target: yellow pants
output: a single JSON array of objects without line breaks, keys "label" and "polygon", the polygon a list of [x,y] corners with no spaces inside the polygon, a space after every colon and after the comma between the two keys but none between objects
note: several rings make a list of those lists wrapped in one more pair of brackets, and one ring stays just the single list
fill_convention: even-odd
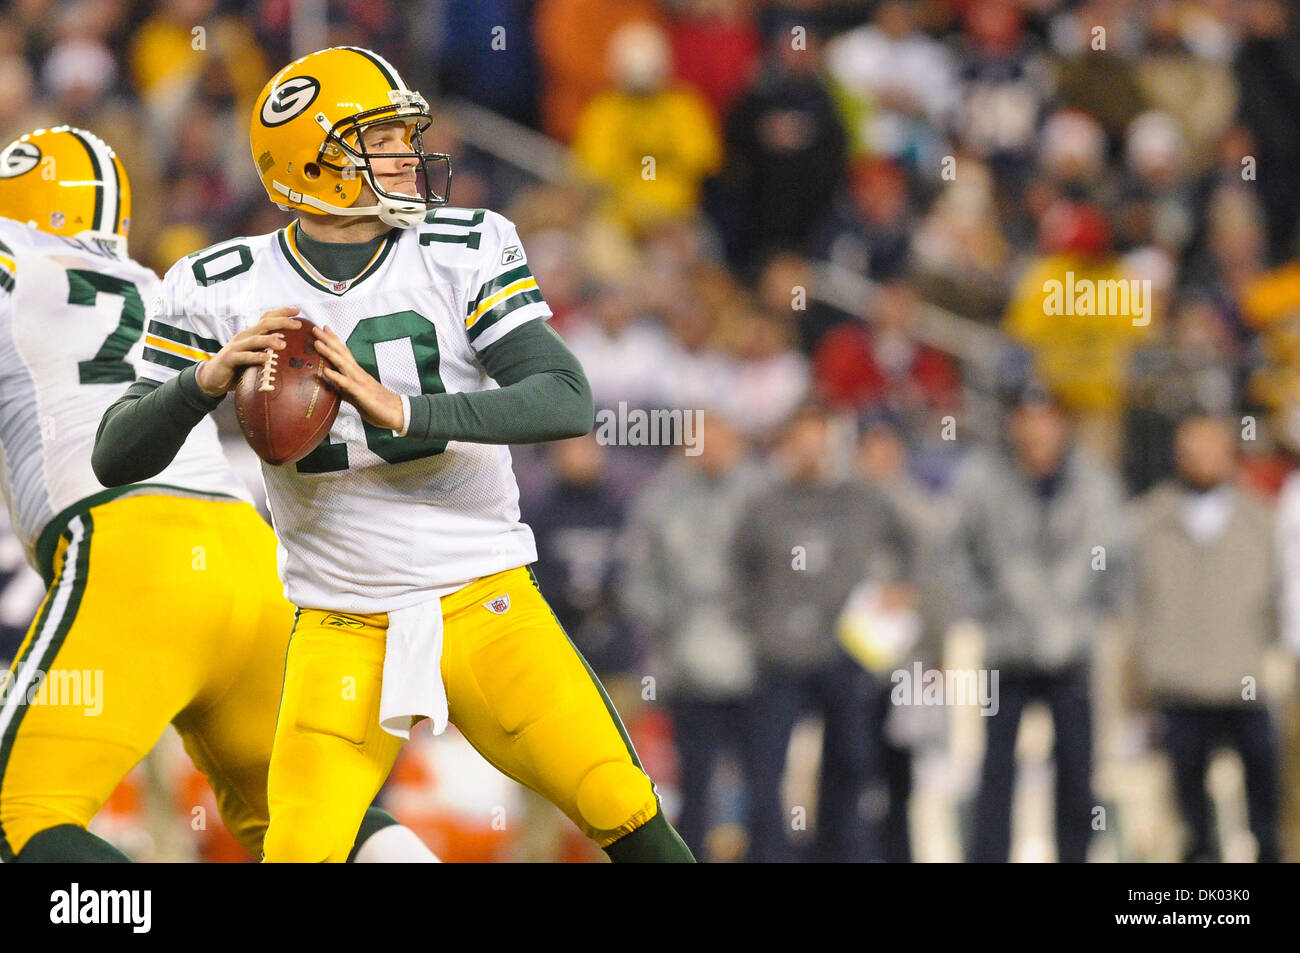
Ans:
[{"label": "yellow pants", "polygon": [[[442,670],[451,720],[474,747],[500,771],[549,799],[602,848],[645,823],[659,811],[657,798],[604,691],[554,617],[526,568],[519,568],[481,579],[442,600],[444,639]],[[340,862],[346,859],[365,810],[387,778],[403,742],[379,728],[379,707],[388,614],[361,614],[302,609],[297,620],[286,663],[284,691],[269,778],[271,825],[265,840],[266,861]],[[485,605],[506,596],[509,608],[498,614]]]},{"label": "yellow pants", "polygon": [[[56,575],[0,695],[0,860],[11,860],[35,833],[62,824],[87,825],[130,769],[151,749],[169,722],[177,727],[188,753],[212,783],[224,822],[252,855],[259,857],[268,820],[266,782],[293,608],[283,597],[276,570],[274,534],[250,504],[143,494],[112,500],[71,519],[54,555]],[[31,679],[44,672],[44,693]]]}]

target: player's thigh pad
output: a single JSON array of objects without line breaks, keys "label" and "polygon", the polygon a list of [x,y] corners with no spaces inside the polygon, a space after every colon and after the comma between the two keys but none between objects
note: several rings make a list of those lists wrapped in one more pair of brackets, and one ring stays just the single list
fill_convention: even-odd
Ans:
[{"label": "player's thigh pad", "polygon": [[549,799],[602,847],[644,824],[659,810],[656,796],[604,691],[568,638],[524,568],[483,578],[443,600],[445,626],[443,669],[452,720],[479,752],[500,770]]},{"label": "player's thigh pad", "polygon": [[222,820],[253,858],[260,858],[269,817],[267,779],[283,683],[286,654],[295,619],[295,608],[284,599],[276,565],[276,541],[272,530],[250,505],[224,514],[227,532],[236,538],[242,555],[237,564],[235,622],[229,635],[233,657],[214,682],[174,721],[188,753],[212,785]]},{"label": "player's thigh pad", "polygon": [[289,648],[269,780],[271,823],[265,839],[265,859],[274,862],[343,862],[350,851],[364,813],[386,779],[402,743],[379,726],[379,708],[387,623],[387,615],[358,615],[303,608],[299,615]]}]

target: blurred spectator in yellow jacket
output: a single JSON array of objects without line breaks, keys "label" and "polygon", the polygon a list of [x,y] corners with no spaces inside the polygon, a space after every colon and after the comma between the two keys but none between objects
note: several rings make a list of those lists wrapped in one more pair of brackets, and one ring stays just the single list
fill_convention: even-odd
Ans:
[{"label": "blurred spectator in yellow jacket", "polygon": [[1290,409],[1300,394],[1300,262],[1293,261],[1258,275],[1243,284],[1241,296],[1241,313],[1248,325],[1260,333],[1260,349],[1266,360],[1252,371],[1249,382],[1249,396],[1257,403],[1275,410]]},{"label": "blurred spectator in yellow jacket", "polygon": [[177,0],[162,7],[139,27],[132,40],[129,55],[130,76],[135,89],[157,119],[168,120],[190,100],[212,69],[213,56],[219,59],[228,75],[234,96],[242,111],[251,104],[270,71],[265,58],[248,23],[241,18],[221,16],[214,0]]},{"label": "blurred spectator in yellow jacket", "polygon": [[1126,373],[1133,350],[1147,337],[1153,322],[1156,302],[1150,285],[1134,278],[1111,251],[1109,225],[1095,206],[1065,201],[1055,205],[1044,215],[1040,238],[1045,254],[1033,262],[1020,280],[1004,318],[1004,330],[1033,353],[1037,372],[1069,410],[1090,414],[1112,414],[1122,407]]},{"label": "blurred spectator in yellow jacket", "polygon": [[607,53],[612,37],[624,26],[633,22],[662,23],[659,4],[651,0],[542,0],[537,5],[534,28],[543,81],[541,109],[544,132],[565,143],[572,140],[579,116],[587,102],[611,83],[606,69]]},{"label": "blurred spectator in yellow jacket", "polygon": [[692,87],[672,82],[672,53],[667,36],[659,27],[648,23],[633,23],[621,28],[610,43],[610,70],[617,86],[599,94],[589,102],[580,116],[573,145],[575,159],[584,173],[610,190],[609,212],[635,228],[688,215],[698,207],[702,180],[718,168],[722,157],[720,140],[708,102]]}]

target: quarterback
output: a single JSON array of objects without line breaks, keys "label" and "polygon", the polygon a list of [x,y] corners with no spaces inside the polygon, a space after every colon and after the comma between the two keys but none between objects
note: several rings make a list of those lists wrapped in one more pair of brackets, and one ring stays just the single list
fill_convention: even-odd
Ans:
[{"label": "quarterback", "polygon": [[545,321],[550,315],[512,223],[492,211],[446,207],[451,160],[424,151],[422,136],[430,123],[427,105],[380,56],[354,47],[318,51],[289,64],[268,81],[251,114],[251,154],[270,199],[298,219],[274,234],[228,240],[181,261],[169,271],[149,322],[161,340],[184,346],[145,349],[141,376],[105,415],[95,449],[95,471],[107,486],[151,478],[236,383],[242,368],[264,364],[285,341],[276,333],[311,319],[328,378],[345,400],[325,441],[297,463],[262,468],[279,543],[280,571],[288,598],[299,607],[291,638],[269,779],[270,825],[264,845],[267,861],[342,861],[366,807],[383,784],[413,723],[429,717],[436,733],[451,721],[491,764],[551,800],[615,861],[694,859],[669,824],[612,705],[542,598],[529,566],[537,557],[531,530],[521,522],[508,445],[585,434],[595,419],[591,393],[581,366]]},{"label": "quarterback", "polygon": [[[104,411],[136,378],[143,347],[185,350],[167,331],[146,326],[145,301],[157,296],[159,282],[154,273],[125,256],[132,193],[122,163],[103,141],[83,130],[61,127],[27,134],[0,152],[0,419],[0,490],[31,563],[43,576],[49,589],[0,693],[0,861],[124,861],[129,858],[85,828],[128,771],[149,751],[169,722],[177,728],[187,751],[213,785],[223,820],[252,856],[260,856],[268,819],[266,784],[293,608],[282,597],[275,569],[273,536],[225,459],[212,421],[196,427],[153,481],[104,490],[90,466],[95,429]],[[369,810],[358,843],[383,828],[386,859],[436,859],[384,812]],[[95,708],[56,703],[41,690],[66,674],[102,677],[103,697]]]}]

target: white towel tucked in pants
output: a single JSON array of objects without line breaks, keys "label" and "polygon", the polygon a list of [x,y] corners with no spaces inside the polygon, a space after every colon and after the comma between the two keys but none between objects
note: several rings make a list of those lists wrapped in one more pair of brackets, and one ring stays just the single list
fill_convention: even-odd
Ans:
[{"label": "white towel tucked in pants", "polygon": [[443,644],[443,621],[441,599],[435,598],[421,604],[389,612],[380,706],[380,725],[385,731],[404,740],[409,739],[413,719],[429,717],[434,735],[443,733],[448,723],[448,703],[441,673],[441,659]]}]

